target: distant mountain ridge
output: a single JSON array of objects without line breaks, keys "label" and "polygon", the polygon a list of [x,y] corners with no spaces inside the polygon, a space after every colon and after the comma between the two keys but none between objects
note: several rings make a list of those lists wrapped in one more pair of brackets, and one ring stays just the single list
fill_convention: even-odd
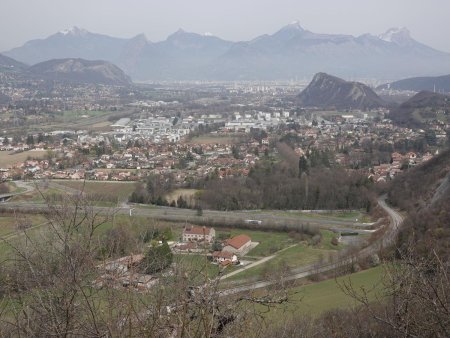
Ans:
[{"label": "distant mountain ridge", "polygon": [[127,85],[131,84],[131,79],[118,67],[108,62],[99,60],[93,61],[89,60],[68,58],[69,59],[61,59],[51,60],[36,64],[27,69],[27,72],[33,75],[44,79],[74,83],[102,84],[109,85]]},{"label": "distant mountain ridge", "polygon": [[26,42],[22,47],[15,48],[3,54],[30,65],[54,59],[75,58],[80,58],[88,60],[105,60],[110,61],[118,59],[121,51],[126,45],[129,39],[122,39],[100,34],[92,33],[74,26],[72,29],[58,32],[44,39],[37,39]]},{"label": "distant mountain ridge", "polygon": [[450,93],[450,75],[443,75],[445,76],[429,77],[418,77],[405,79],[382,85],[376,88],[380,90],[385,90],[392,89],[397,90],[422,91],[430,91],[445,92]]},{"label": "distant mountain ridge", "polygon": [[143,34],[127,39],[110,37],[105,35],[92,33],[76,27],[56,33],[45,39],[32,40],[3,54],[25,63],[32,64],[52,59],[69,58],[82,58],[90,60],[106,60],[117,65],[136,80],[263,80],[309,78],[319,71],[324,71],[348,78],[387,78],[400,78],[433,74],[450,73],[450,54],[438,51],[414,40],[406,29],[392,29],[378,36],[367,34],[356,37],[350,35],[328,34],[316,34],[305,29],[297,22],[293,22],[271,35],[265,34],[249,41],[233,42],[224,40],[214,36],[191,33],[179,30],[161,42],[149,42]]},{"label": "distant mountain ridge", "polygon": [[358,82],[350,82],[334,76],[324,73],[317,73],[310,83],[298,96],[298,103],[305,107],[335,108],[338,109],[370,109],[387,106],[386,104],[370,87]]}]

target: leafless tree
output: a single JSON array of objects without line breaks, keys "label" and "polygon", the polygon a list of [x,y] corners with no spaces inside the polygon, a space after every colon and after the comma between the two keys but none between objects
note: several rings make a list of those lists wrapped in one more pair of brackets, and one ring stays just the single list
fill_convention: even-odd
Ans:
[{"label": "leafless tree", "polygon": [[[441,259],[433,249],[427,257],[417,255],[414,250],[410,249],[405,252],[399,252],[400,259],[386,265],[383,289],[385,293],[375,301],[370,295],[369,290],[363,289],[356,290],[351,283],[342,283],[341,287],[344,292],[359,302],[376,321],[389,328],[392,332],[391,337],[450,337],[450,294],[449,265]],[[381,309],[379,304],[385,304]]]},{"label": "leafless tree", "polygon": [[155,276],[156,284],[143,290],[136,286],[133,278],[140,273],[138,268],[130,267],[127,277],[110,275],[106,268],[109,258],[99,254],[105,243],[99,239],[99,231],[104,224],[112,223],[112,214],[105,214],[103,209],[94,207],[82,194],[72,195],[68,194],[56,201],[48,201],[48,223],[45,227],[26,229],[17,236],[1,243],[7,246],[8,252],[0,267],[0,336],[5,337],[201,337],[240,336],[242,326],[256,325],[255,332],[263,333],[264,325],[258,324],[260,308],[255,308],[253,304],[281,305],[288,300],[288,295],[282,293],[286,286],[281,279],[279,289],[273,289],[267,295],[227,296],[222,294],[219,286],[221,273],[216,276],[210,272],[211,263],[205,257],[204,261],[194,263],[182,257]]}]

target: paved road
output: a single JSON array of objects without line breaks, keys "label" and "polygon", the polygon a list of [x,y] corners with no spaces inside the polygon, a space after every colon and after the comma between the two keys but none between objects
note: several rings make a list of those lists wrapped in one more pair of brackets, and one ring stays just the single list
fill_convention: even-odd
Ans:
[{"label": "paved road", "polygon": [[23,191],[19,192],[13,192],[4,194],[0,194],[0,201],[8,200],[11,197],[23,194],[30,192],[34,190],[34,187],[31,185],[34,183],[30,182],[18,181],[12,181],[20,190],[20,188],[24,189]]},{"label": "paved road", "polygon": [[290,248],[294,247],[296,245],[292,245],[279,251],[275,254],[270,256],[265,257],[259,260],[244,266],[243,268],[232,272],[222,276],[221,279],[221,280],[226,279],[230,277],[240,273],[246,270],[254,267],[264,263],[274,258],[281,252]]},{"label": "paved road", "polygon": [[[386,211],[390,218],[390,222],[389,227],[382,238],[363,249],[358,252],[357,257],[362,258],[367,257],[378,252],[381,248],[393,244],[400,229],[403,219],[402,215],[387,205],[385,200],[387,196],[383,195],[378,200],[379,205]],[[303,267],[296,270],[294,274],[287,277],[283,280],[288,281],[296,280],[320,273],[332,271],[342,266],[347,265],[352,263],[352,258],[346,258],[341,261],[334,263],[330,263],[317,266],[312,265]],[[221,291],[221,296],[224,296],[253,290],[266,287],[278,283],[274,281],[261,281]]]}]

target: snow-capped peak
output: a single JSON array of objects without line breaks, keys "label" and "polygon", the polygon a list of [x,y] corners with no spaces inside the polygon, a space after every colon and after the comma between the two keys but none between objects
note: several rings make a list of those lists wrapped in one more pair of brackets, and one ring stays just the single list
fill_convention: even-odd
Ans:
[{"label": "snow-capped peak", "polygon": [[399,27],[401,28],[395,27],[397,28],[391,28],[384,33],[378,36],[381,40],[383,40],[387,42],[400,43],[411,39],[410,33],[408,29],[404,27]]},{"label": "snow-capped peak", "polygon": [[89,32],[85,30],[77,27],[75,26],[73,26],[73,27],[69,29],[61,30],[59,33],[63,35],[70,35],[77,36],[81,36]]},{"label": "snow-capped peak", "polygon": [[302,32],[303,28],[302,26],[301,26],[299,21],[298,20],[294,20],[296,21],[292,21],[288,26],[285,27],[288,28],[286,27],[297,29],[297,30],[301,30]]},{"label": "snow-capped peak", "polygon": [[283,27],[273,35],[275,37],[282,40],[286,41],[291,39],[303,33],[304,31],[303,27],[300,25],[299,21],[294,21],[289,24]]},{"label": "snow-capped peak", "polygon": [[204,35],[203,36],[207,37],[211,37],[214,35],[210,32],[206,32],[202,34]]}]

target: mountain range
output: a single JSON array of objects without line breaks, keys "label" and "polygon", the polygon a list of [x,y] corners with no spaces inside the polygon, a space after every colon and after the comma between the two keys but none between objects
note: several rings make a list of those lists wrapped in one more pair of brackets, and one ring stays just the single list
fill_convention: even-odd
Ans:
[{"label": "mountain range", "polygon": [[336,109],[367,109],[383,107],[387,105],[372,89],[362,83],[346,81],[340,78],[324,73],[318,73],[313,78],[309,85],[298,95],[298,104],[304,107],[314,107]]},{"label": "mountain range", "polygon": [[450,72],[450,54],[433,49],[413,39],[406,29],[392,29],[378,36],[367,34],[356,37],[350,35],[328,34],[316,34],[305,29],[297,22],[293,22],[273,34],[266,34],[249,41],[230,42],[208,34],[204,35],[186,32],[180,29],[163,41],[151,42],[142,34],[129,39],[117,38],[89,32],[76,27],[56,33],[44,39],[32,40],[17,48],[4,52],[6,56],[11,57],[23,63],[32,64],[52,59],[71,58],[81,58],[89,60],[105,60],[116,64],[135,80],[262,80],[310,78],[317,72],[323,71],[347,78],[360,78],[397,79],[414,76],[435,75]]}]

